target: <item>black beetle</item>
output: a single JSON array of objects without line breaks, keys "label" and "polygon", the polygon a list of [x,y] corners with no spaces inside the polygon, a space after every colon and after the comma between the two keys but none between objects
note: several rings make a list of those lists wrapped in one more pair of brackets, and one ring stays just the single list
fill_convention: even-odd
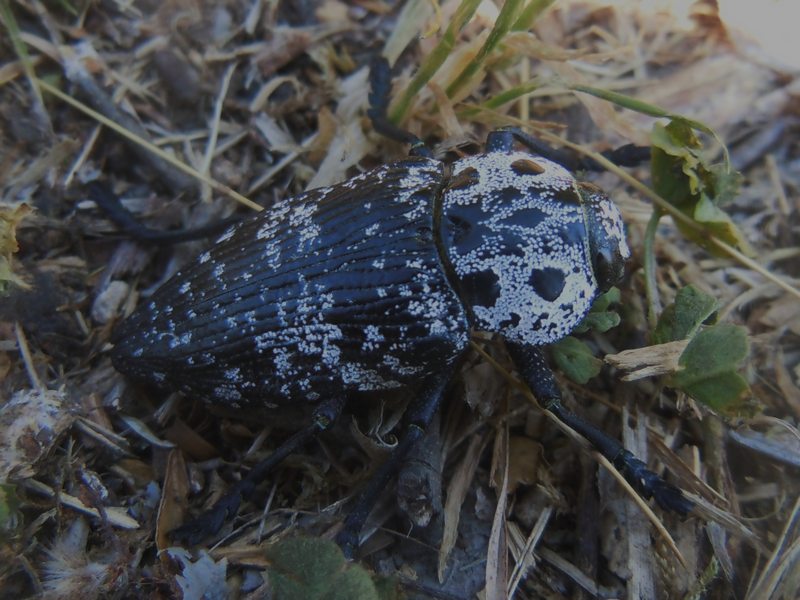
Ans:
[{"label": "black beetle", "polygon": [[409,449],[419,440],[437,409],[445,389],[467,348],[472,328],[500,333],[523,379],[546,408],[591,441],[645,497],[654,496],[660,505],[684,514],[693,506],[677,489],[660,478],[614,440],[562,407],[559,390],[540,349],[570,333],[586,314],[596,296],[618,281],[629,253],[618,208],[597,188],[577,182],[567,169],[547,159],[514,149],[515,140],[532,148],[531,138],[514,129],[490,133],[485,152],[447,164],[433,158],[416,137],[393,126],[385,117],[389,71],[382,64],[372,70],[371,118],[377,130],[392,139],[412,143],[412,157],[371,170],[344,182],[287,199],[232,227],[191,265],[173,277],[116,329],[111,357],[116,368],[134,379],[229,407],[313,405],[315,417],[223,499],[210,516],[180,528],[178,536],[191,541],[217,529],[268,470],[300,444],[330,424],[348,398],[362,392],[411,387],[417,394],[405,415],[405,429],[393,455],[369,482],[347,519],[339,540],[349,554],[357,545],[359,531],[372,505]]}]

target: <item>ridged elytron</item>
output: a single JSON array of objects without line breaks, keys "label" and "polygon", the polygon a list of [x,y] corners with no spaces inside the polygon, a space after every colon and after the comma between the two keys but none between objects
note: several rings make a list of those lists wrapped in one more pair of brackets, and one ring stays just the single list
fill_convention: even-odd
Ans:
[{"label": "ridged elytron", "polygon": [[490,133],[485,152],[447,164],[433,158],[417,138],[389,124],[384,115],[389,84],[383,70],[373,68],[370,116],[379,131],[395,139],[412,143],[412,157],[368,171],[344,182],[286,199],[230,228],[190,266],[173,277],[116,329],[112,359],[117,369],[135,379],[228,407],[313,405],[314,419],[221,501],[212,516],[181,528],[178,535],[191,541],[217,527],[268,470],[303,441],[328,426],[348,399],[360,393],[407,387],[417,393],[405,415],[405,427],[396,451],[368,484],[347,519],[339,541],[351,552],[368,511],[408,450],[422,437],[467,346],[472,328],[501,334],[522,378],[550,411],[592,441],[646,497],[654,496],[661,505],[685,514],[692,504],[615,441],[563,408],[555,380],[542,354],[542,347],[568,335],[587,313],[595,297],[620,279],[628,252],[619,210],[598,188],[578,182],[565,168],[548,159],[515,149],[515,142],[526,144],[528,138],[516,129]]}]

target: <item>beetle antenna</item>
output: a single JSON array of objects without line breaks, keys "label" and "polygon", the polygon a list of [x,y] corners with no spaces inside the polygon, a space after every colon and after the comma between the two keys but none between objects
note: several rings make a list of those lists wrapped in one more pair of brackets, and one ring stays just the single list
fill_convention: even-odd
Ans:
[{"label": "beetle antenna", "polygon": [[[500,134],[510,135],[529,150],[538,155],[553,161],[572,171],[602,171],[606,169],[592,158],[580,155],[573,151],[562,149],[556,149],[544,143],[532,135],[516,127],[503,127],[489,135],[491,140],[493,136],[501,140]],[[640,146],[633,144],[627,144],[614,149],[600,152],[600,154],[615,164],[625,167],[634,167],[649,161],[651,156],[651,149],[646,146]]]}]

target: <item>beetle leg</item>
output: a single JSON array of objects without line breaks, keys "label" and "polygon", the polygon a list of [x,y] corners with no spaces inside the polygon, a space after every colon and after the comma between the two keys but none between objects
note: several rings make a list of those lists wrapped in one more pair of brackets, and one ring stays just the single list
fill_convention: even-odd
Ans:
[{"label": "beetle leg", "polygon": [[312,438],[329,428],[340,414],[344,402],[340,397],[322,403],[314,410],[313,421],[310,425],[293,435],[282,444],[266,459],[255,465],[244,479],[237,483],[206,512],[170,532],[171,539],[193,545],[198,543],[206,537],[217,533],[227,519],[236,515],[242,500],[247,500],[267,474],[287,457]]},{"label": "beetle leg", "polygon": [[395,449],[389,457],[372,476],[358,497],[354,506],[345,519],[343,528],[335,538],[347,559],[351,559],[359,545],[359,534],[372,508],[404,461],[409,452],[421,439],[437,411],[450,378],[451,373],[448,369],[443,377],[439,374],[429,380],[406,412],[403,432]]},{"label": "beetle leg", "polygon": [[653,497],[662,508],[685,515],[691,511],[694,505],[683,494],[680,489],[667,482],[655,473],[647,469],[645,464],[622,446],[620,442],[609,436],[590,423],[565,408],[561,402],[561,394],[552,371],[549,367],[539,347],[516,343],[506,342],[507,349],[524,380],[544,407],[559,419],[591,442],[602,455],[609,459],[632,486],[645,498]]},{"label": "beetle leg", "polygon": [[369,105],[367,114],[375,131],[387,138],[400,143],[410,144],[409,154],[413,156],[432,157],[431,151],[427,148],[422,140],[410,132],[402,129],[393,123],[388,117],[387,113],[390,100],[391,82],[391,68],[386,58],[379,55],[371,59],[369,77],[370,82]]},{"label": "beetle leg", "polygon": [[[490,133],[487,139],[487,151],[510,151],[513,140],[517,141],[533,153],[553,161],[572,171],[603,171],[604,167],[592,159],[568,150],[559,150],[551,147],[530,134],[516,127],[505,127]],[[649,147],[627,144],[615,149],[603,151],[600,154],[614,163],[620,166],[630,167],[637,166],[650,160],[651,151]]]},{"label": "beetle leg", "polygon": [[242,220],[238,217],[229,218],[209,225],[188,230],[177,230],[165,231],[149,228],[137,221],[136,217],[122,205],[119,197],[115,195],[107,184],[94,181],[86,185],[89,198],[106,214],[106,216],[133,238],[143,242],[162,244],[171,244],[195,240],[220,234],[233,224]]},{"label": "beetle leg", "polygon": [[399,507],[415,527],[426,528],[434,517],[442,512],[442,443],[440,431],[440,413],[437,412],[422,438],[405,459],[397,477],[397,498]]}]

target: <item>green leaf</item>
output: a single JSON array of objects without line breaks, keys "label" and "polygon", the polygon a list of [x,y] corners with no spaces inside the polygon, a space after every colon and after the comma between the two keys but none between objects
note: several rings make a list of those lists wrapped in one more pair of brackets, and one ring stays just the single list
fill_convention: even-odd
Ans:
[{"label": "green leaf", "polygon": [[607,311],[610,306],[614,304],[618,304],[621,300],[621,294],[619,288],[615,287],[611,287],[608,291],[598,296],[595,300],[591,308],[591,312],[596,312]]},{"label": "green leaf", "polygon": [[665,308],[653,333],[653,343],[658,344],[681,340],[694,335],[702,323],[708,320],[717,310],[717,303],[715,299],[690,285],[681,289],[677,294],[674,302]]},{"label": "green leaf", "polygon": [[743,180],[742,174],[728,167],[723,163],[709,166],[715,186],[715,200],[718,205],[723,205],[731,201],[737,197]]},{"label": "green leaf", "polygon": [[569,336],[560,340],[551,346],[552,357],[560,369],[571,379],[577,383],[584,384],[600,373],[603,361],[594,356],[592,352],[586,344],[574,337]]},{"label": "green leaf", "polygon": [[724,211],[715,205],[704,192],[691,209],[691,216],[695,222],[703,225],[704,231],[699,231],[677,220],[676,223],[677,227],[685,237],[711,253],[726,256],[713,244],[709,242],[708,233],[739,249],[746,254],[752,256],[754,252],[750,244],[743,234]]},{"label": "green leaf", "polygon": [[693,131],[680,121],[672,121],[666,127],[656,122],[651,132],[652,155],[651,164],[653,187],[661,197],[682,210],[688,209],[691,205],[693,196],[697,193],[700,183],[695,171],[699,162],[696,151],[701,146]]},{"label": "green leaf", "polygon": [[286,539],[268,548],[266,555],[271,564],[267,571],[273,597],[288,600],[383,600],[396,597],[395,586],[387,585],[385,581],[380,584],[380,594],[370,573],[358,564],[347,562],[340,549],[334,542],[322,539],[297,537]]},{"label": "green leaf", "polygon": [[582,332],[589,330],[593,330],[604,333],[616,326],[620,323],[620,317],[618,313],[614,311],[604,311],[602,312],[590,312],[579,325],[575,331]]},{"label": "green leaf", "polygon": [[749,409],[747,401],[750,394],[749,385],[737,371],[738,365],[748,354],[747,334],[744,328],[730,324],[720,324],[704,329],[695,335],[679,358],[680,369],[667,380],[670,386],[679,388],[696,400],[721,413],[739,416]]},{"label": "green leaf", "polygon": [[[600,373],[603,361],[597,358],[585,343],[574,337],[568,336],[551,345],[551,354],[559,368],[571,379],[577,383],[583,384]],[[621,295],[618,288],[614,287],[596,298],[589,312],[573,331],[579,333],[594,330],[603,333],[618,325],[621,319],[618,313],[608,310],[611,305],[619,303]]]},{"label": "green leaf", "polygon": [[753,255],[753,249],[742,233],[720,206],[737,196],[742,176],[727,162],[711,165],[704,158],[700,141],[693,131],[693,122],[679,118],[674,118],[666,125],[655,123],[651,135],[652,152],[651,165],[653,187],[659,195],[692,219],[700,228],[679,221],[675,224],[686,238],[715,254],[720,254],[721,250],[709,242],[709,234],[737,248],[746,254]]},{"label": "green leaf", "polygon": [[620,323],[620,317],[617,312],[608,310],[611,305],[619,303],[621,296],[618,288],[612,287],[609,291],[599,296],[594,302],[589,312],[573,331],[577,333],[583,333],[587,331],[592,330],[604,333],[616,326]]}]

